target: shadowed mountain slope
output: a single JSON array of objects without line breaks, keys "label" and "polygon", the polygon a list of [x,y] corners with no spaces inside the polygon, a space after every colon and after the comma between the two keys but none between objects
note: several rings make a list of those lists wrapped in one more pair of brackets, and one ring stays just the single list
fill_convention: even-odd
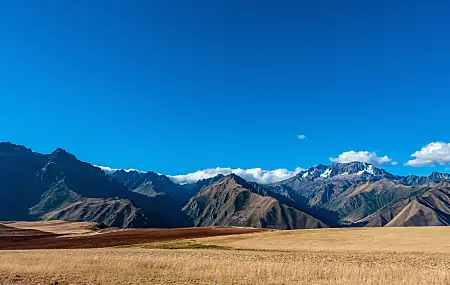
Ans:
[{"label": "shadowed mountain slope", "polygon": [[77,221],[84,221],[88,220],[104,222],[110,226],[127,227],[131,226],[148,227],[163,227],[186,226],[189,222],[181,211],[181,205],[174,202],[171,197],[158,197],[150,198],[140,194],[132,192],[98,168],[78,160],[72,155],[61,149],[56,150],[50,154],[46,155],[35,153],[24,147],[8,143],[0,143],[0,220],[28,220],[64,218]]},{"label": "shadowed mountain slope", "polygon": [[150,171],[146,173],[143,173],[135,171],[131,171],[119,170],[110,175],[126,187],[131,191],[150,197],[153,197],[163,195],[168,195],[184,204],[194,195],[190,190],[172,181],[165,175],[161,175]]},{"label": "shadowed mountain slope", "polygon": [[301,228],[362,226],[371,227],[396,226],[427,226],[450,225],[450,175],[445,173],[433,173],[428,176],[399,176],[391,174],[370,164],[360,162],[338,163],[329,166],[319,165],[306,170],[287,180],[264,186],[248,181],[235,175],[219,176],[184,185],[176,184],[166,176],[152,172],[118,171],[108,176],[101,169],[80,161],[73,155],[60,148],[49,154],[36,153],[26,147],[9,143],[0,143],[0,220],[34,220],[65,219],[75,221],[100,221],[110,226],[127,227],[156,227],[161,228],[216,225],[227,226],[248,226],[287,229]]},{"label": "shadowed mountain slope", "polygon": [[[284,197],[268,191],[258,184],[246,181],[238,176],[231,174],[212,184],[203,188],[197,195],[193,197],[183,209],[184,212],[193,219],[196,226],[247,226],[263,228],[290,229],[317,228],[327,227],[327,225],[316,218],[293,207],[293,203]],[[273,197],[279,198],[287,203],[285,204]]]}]

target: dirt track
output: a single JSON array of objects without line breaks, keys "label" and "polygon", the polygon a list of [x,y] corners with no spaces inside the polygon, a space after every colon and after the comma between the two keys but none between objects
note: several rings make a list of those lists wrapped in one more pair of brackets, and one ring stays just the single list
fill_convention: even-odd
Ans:
[{"label": "dirt track", "polygon": [[264,231],[260,229],[242,228],[218,228],[214,227],[196,228],[170,229],[133,229],[121,230],[90,235],[81,235],[77,236],[65,235],[61,235],[34,230],[15,229],[4,225],[0,225],[0,250],[25,249],[58,249],[81,248],[96,248],[117,246],[171,240],[186,238],[195,238],[247,233]]}]

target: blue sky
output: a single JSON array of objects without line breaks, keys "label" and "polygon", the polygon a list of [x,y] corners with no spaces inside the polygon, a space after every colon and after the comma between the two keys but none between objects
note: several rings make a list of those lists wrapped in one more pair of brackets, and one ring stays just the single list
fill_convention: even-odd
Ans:
[{"label": "blue sky", "polygon": [[[219,167],[268,169],[306,167],[321,163],[326,164],[346,151],[377,153],[376,161],[382,162],[387,170],[399,174],[426,174],[432,171],[446,171],[450,159],[445,159],[450,138],[449,94],[450,88],[450,5],[448,1],[236,1],[14,1],[0,2],[0,100],[2,107],[0,114],[0,140],[23,144],[38,152],[49,152],[58,147],[65,148],[82,160],[118,168],[133,168],[171,174],[181,174],[207,168]],[[442,142],[437,151],[424,148],[418,167],[404,166],[412,154],[433,142]],[[385,156],[393,160],[377,160]]]}]

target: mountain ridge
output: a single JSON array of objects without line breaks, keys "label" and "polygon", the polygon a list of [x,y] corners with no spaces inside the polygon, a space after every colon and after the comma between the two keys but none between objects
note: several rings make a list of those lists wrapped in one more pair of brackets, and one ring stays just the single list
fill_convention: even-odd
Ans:
[{"label": "mountain ridge", "polygon": [[144,173],[143,172],[119,170],[111,174],[112,177],[129,189],[129,190],[146,196],[153,197],[161,195],[168,195],[178,200],[182,203],[187,202],[192,195],[191,192],[184,187],[173,182],[170,178],[165,175],[156,173],[151,171]]},{"label": "mountain ridge", "polygon": [[119,170],[107,175],[103,170],[80,160],[60,147],[48,154],[41,154],[23,146],[4,141],[0,146],[0,220],[22,220],[61,219],[104,222],[109,225],[123,227],[178,227],[210,225],[239,225],[285,229],[324,227],[344,227],[421,226],[450,225],[450,174],[434,172],[427,176],[408,175],[404,176],[394,175],[371,164],[361,162],[339,163],[311,167],[286,180],[263,185],[245,179],[235,174],[221,175],[182,185],[175,183],[167,175],[157,173]]},{"label": "mountain ridge", "polygon": [[[61,217],[71,220],[91,220],[103,222],[111,226],[127,227],[131,226],[148,227],[163,227],[190,226],[189,221],[181,212],[181,205],[174,203],[172,197],[157,197],[153,199],[149,199],[142,195],[130,191],[124,186],[98,168],[88,163],[79,161],[75,156],[59,148],[49,154],[41,154],[33,152],[27,148],[9,143],[1,143],[0,148],[0,200],[2,204],[0,208],[0,220],[31,220]],[[121,205],[128,205],[124,208],[117,209]]]},{"label": "mountain ridge", "polygon": [[273,197],[276,193],[271,193],[257,183],[249,182],[242,178],[234,174],[230,174],[204,188],[192,198],[190,200],[182,210],[193,219],[195,226],[238,226],[265,227],[281,229],[318,228],[328,227],[325,223],[289,205],[285,204]]},{"label": "mountain ridge", "polygon": [[412,175],[406,176],[393,175],[370,164],[359,162],[353,162],[345,164],[334,164],[328,167],[322,165],[308,169],[289,179],[269,185],[268,189],[286,196],[296,201],[301,201],[310,207],[315,207],[319,212],[318,217],[320,217],[320,210],[331,212],[337,217],[337,226],[359,226],[363,225],[383,226],[389,223],[394,213],[398,214],[395,206],[404,205],[405,201],[423,193],[430,187],[434,187],[442,182],[448,181],[449,176],[445,174],[433,173],[428,176],[416,176]]}]

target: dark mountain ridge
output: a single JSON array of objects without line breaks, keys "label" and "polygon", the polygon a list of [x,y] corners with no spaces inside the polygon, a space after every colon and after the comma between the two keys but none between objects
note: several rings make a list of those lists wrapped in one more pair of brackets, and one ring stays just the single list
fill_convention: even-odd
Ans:
[{"label": "dark mountain ridge", "polygon": [[183,204],[187,202],[190,197],[194,195],[191,191],[180,185],[175,183],[165,175],[158,174],[150,171],[146,173],[131,171],[119,170],[111,174],[112,177],[131,191],[137,193],[150,197],[154,197],[163,195],[167,195]]},{"label": "dark mountain ridge", "polygon": [[147,227],[165,227],[186,226],[190,225],[189,221],[181,211],[182,205],[169,196],[149,198],[143,195],[130,191],[110,176],[105,174],[102,170],[87,163],[79,161],[76,157],[62,149],[58,149],[47,155],[36,153],[27,148],[9,143],[0,143],[0,200],[2,204],[0,208],[0,220],[31,220],[53,218],[64,218],[70,220],[92,220],[104,222],[111,226],[128,227],[132,226]]},{"label": "dark mountain ridge", "polygon": [[433,172],[428,176],[409,175],[405,176],[394,175],[373,165],[361,162],[337,163],[329,166],[319,165],[308,169],[289,179],[264,186],[246,180],[234,174],[226,176],[221,175],[185,185],[176,184],[167,176],[151,172],[144,173],[120,170],[110,175],[106,174],[99,168],[78,160],[75,156],[60,148],[49,154],[39,154],[25,147],[7,142],[0,144],[0,220],[31,220],[62,219],[78,221],[99,221],[111,226],[128,227],[157,227],[161,228],[214,225],[223,225],[265,227],[280,229],[363,226],[423,226],[450,225],[450,174]]}]

